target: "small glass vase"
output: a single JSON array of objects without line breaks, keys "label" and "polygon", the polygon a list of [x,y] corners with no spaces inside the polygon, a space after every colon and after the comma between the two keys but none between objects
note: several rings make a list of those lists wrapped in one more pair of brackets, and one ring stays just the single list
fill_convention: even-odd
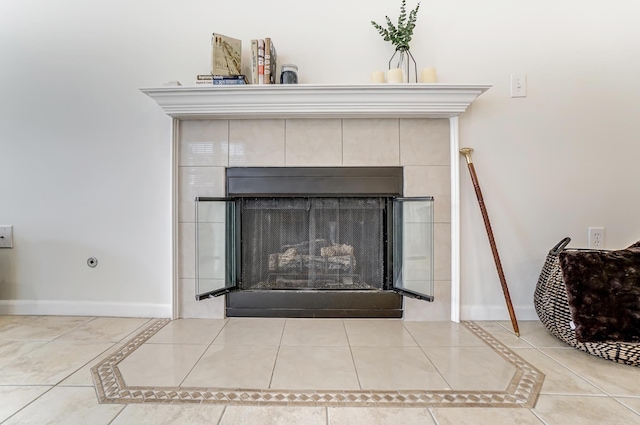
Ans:
[{"label": "small glass vase", "polygon": [[389,69],[398,68],[402,70],[403,78],[403,83],[409,83],[412,79],[411,74],[413,74],[413,82],[417,82],[417,65],[409,49],[397,49],[392,56],[389,62]]}]

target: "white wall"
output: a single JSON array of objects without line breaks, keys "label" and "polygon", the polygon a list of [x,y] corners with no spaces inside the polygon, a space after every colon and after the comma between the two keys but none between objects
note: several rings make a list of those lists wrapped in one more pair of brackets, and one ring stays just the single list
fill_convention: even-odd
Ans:
[{"label": "white wall", "polygon": [[[371,71],[385,68],[392,51],[368,22],[397,16],[400,1],[367,0],[308,2],[285,0],[266,6],[263,1],[246,0],[241,8],[233,2],[145,0],[135,1],[28,0],[1,3],[0,14],[0,224],[14,224],[15,248],[0,253],[0,312],[168,315],[171,298],[170,236],[170,119],[137,89],[177,79],[188,85],[197,73],[208,73],[212,30],[244,39],[272,36],[282,62],[298,63],[301,83],[367,83]],[[475,147],[474,159],[517,314],[522,318],[532,318],[532,294],[546,251],[565,235],[573,237],[573,246],[586,246],[587,226],[606,226],[607,248],[620,248],[640,239],[640,196],[634,165],[640,154],[636,125],[640,112],[640,27],[636,26],[640,5],[634,0],[597,1],[423,0],[411,49],[420,67],[436,65],[441,82],[495,84],[461,118],[461,145]],[[506,311],[475,196],[464,163],[462,171],[462,318],[507,318]],[[528,98],[509,98],[509,73],[527,73]],[[97,269],[87,268],[86,259],[94,255],[100,260]]]}]

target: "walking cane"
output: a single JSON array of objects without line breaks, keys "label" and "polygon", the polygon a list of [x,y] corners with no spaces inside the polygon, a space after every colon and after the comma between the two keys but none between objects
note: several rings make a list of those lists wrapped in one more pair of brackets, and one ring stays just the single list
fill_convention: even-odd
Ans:
[{"label": "walking cane", "polygon": [[484,223],[491,248],[497,271],[501,284],[504,296],[515,334],[519,337],[520,335],[516,317],[509,293],[507,283],[503,271],[488,215],[471,156],[473,149],[471,148],[461,148],[460,153],[465,156],[480,208],[483,217]]}]

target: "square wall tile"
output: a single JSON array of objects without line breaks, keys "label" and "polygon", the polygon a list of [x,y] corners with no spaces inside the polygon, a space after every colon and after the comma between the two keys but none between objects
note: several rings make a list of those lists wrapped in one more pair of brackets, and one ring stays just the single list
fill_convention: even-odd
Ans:
[{"label": "square wall tile", "polygon": [[434,280],[451,280],[451,223],[434,223]]},{"label": "square wall tile", "polygon": [[178,277],[182,279],[187,278],[195,279],[195,250],[195,231],[196,227],[195,223],[179,223],[178,228],[178,248],[179,252],[178,259]]},{"label": "square wall tile", "polygon": [[343,119],[343,165],[348,166],[400,166],[399,151],[399,119]]},{"label": "square wall tile", "polygon": [[286,124],[286,166],[338,166],[342,164],[342,120],[338,119],[287,119]]},{"label": "square wall tile", "polygon": [[400,119],[400,157],[401,165],[450,165],[450,128],[448,119]]},{"label": "square wall tile", "polygon": [[229,127],[229,166],[284,166],[285,162],[285,121],[282,119],[275,119],[271,120],[231,120]]},{"label": "square wall tile", "polygon": [[196,293],[195,284],[195,279],[179,279],[178,298],[178,317],[183,318],[214,319],[223,319],[225,316],[225,296],[221,296],[197,301],[195,298]]},{"label": "square wall tile", "polygon": [[449,321],[451,318],[451,281],[436,281],[434,283],[434,302],[428,302],[407,297],[404,297],[404,320],[409,321]]},{"label": "square wall tile", "polygon": [[195,222],[195,205],[194,198],[198,196],[221,197],[225,196],[225,167],[179,167],[179,187],[178,191],[179,205],[179,209],[178,213],[180,222]]},{"label": "square wall tile", "polygon": [[434,196],[434,221],[451,223],[451,203],[450,170],[450,166],[406,166],[404,169],[404,196],[410,197],[423,196]]},{"label": "square wall tile", "polygon": [[228,130],[229,124],[228,120],[181,120],[179,127],[179,160],[178,162],[180,166],[227,166],[229,149],[228,142]]}]

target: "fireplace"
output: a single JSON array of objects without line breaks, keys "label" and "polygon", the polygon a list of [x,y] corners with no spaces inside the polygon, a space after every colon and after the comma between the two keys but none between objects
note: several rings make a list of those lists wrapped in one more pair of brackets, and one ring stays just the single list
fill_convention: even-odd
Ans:
[{"label": "fireplace", "polygon": [[226,316],[297,317],[402,317],[402,295],[429,301],[433,301],[433,201],[432,197],[402,198],[403,167],[242,167],[226,169],[227,198],[196,197],[197,227],[196,268],[198,300],[226,294]]},{"label": "fireplace", "polygon": [[305,84],[231,87],[158,87],[141,89],[173,119],[172,146],[172,292],[173,318],[224,318],[227,297],[217,297],[198,302],[194,296],[195,277],[195,197],[222,197],[226,196],[225,171],[228,167],[401,166],[404,171],[403,196],[434,196],[434,303],[427,303],[409,298],[404,299],[404,319],[421,321],[460,320],[460,279],[459,136],[459,116],[491,85],[465,84],[342,85]]}]

